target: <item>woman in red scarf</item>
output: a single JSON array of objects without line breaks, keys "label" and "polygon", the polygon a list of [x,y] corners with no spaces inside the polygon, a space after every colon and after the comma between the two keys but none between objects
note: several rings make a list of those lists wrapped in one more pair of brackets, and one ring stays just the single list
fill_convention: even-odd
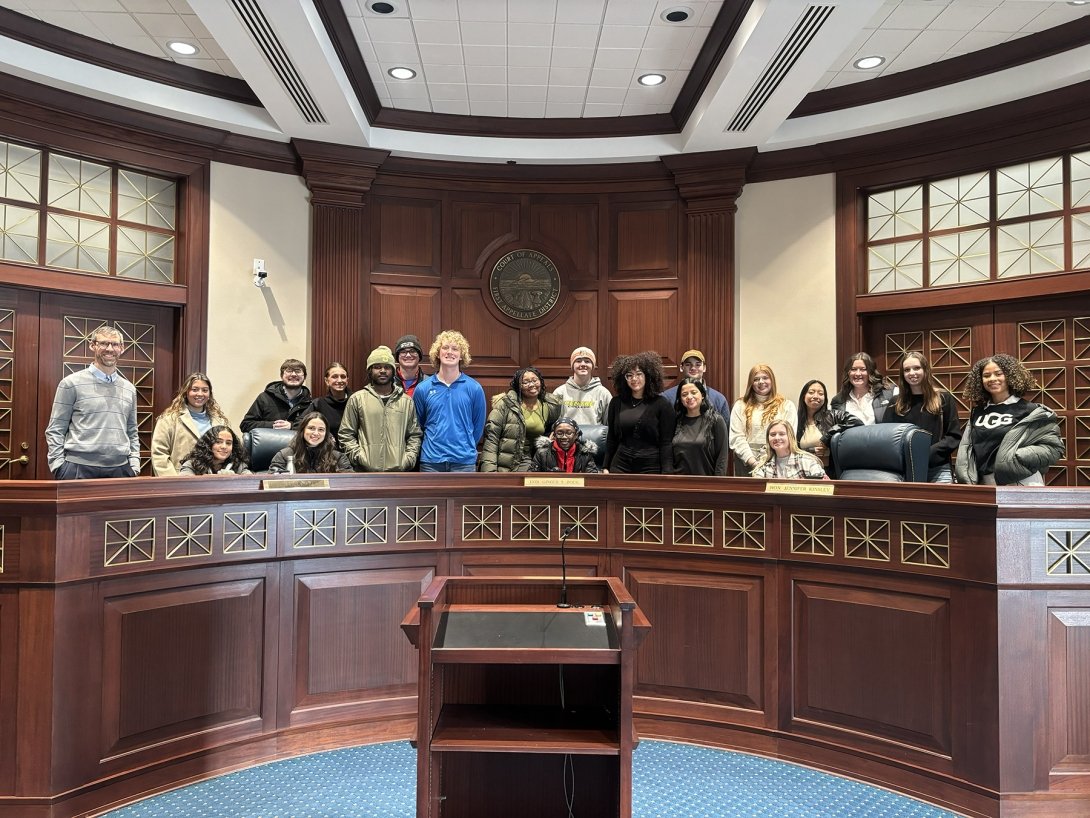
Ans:
[{"label": "woman in red scarf", "polygon": [[577,422],[566,416],[555,422],[551,436],[541,436],[536,443],[536,451],[531,461],[530,471],[539,472],[595,473],[600,472],[593,458],[598,448],[592,441],[582,441]]}]

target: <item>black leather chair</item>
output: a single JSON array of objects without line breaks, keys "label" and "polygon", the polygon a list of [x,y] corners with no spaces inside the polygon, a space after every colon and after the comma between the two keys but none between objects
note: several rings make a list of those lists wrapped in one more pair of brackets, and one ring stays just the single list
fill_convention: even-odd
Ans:
[{"label": "black leather chair", "polygon": [[262,472],[267,471],[274,456],[282,449],[291,444],[295,434],[295,430],[257,427],[243,435],[243,447],[247,454],[251,471],[256,472]]},{"label": "black leather chair", "polygon": [[607,425],[580,425],[580,432],[584,442],[593,442],[597,448],[597,452],[594,455],[594,460],[599,469],[603,469],[606,452],[607,430]]},{"label": "black leather chair", "polygon": [[931,437],[930,433],[910,423],[883,423],[867,426],[851,427],[833,435],[830,441],[830,454],[835,479],[898,482],[927,482]]}]

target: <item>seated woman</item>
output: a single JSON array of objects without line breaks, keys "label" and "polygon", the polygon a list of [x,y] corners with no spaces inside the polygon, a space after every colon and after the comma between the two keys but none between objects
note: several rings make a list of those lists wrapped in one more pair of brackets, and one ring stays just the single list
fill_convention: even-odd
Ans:
[{"label": "seated woman", "polygon": [[769,425],[766,434],[767,454],[765,460],[753,470],[752,476],[767,479],[829,479],[819,459],[813,455],[803,451],[798,447],[793,428],[787,420],[777,420]]},{"label": "seated woman", "polygon": [[299,428],[290,445],[280,450],[273,458],[269,467],[269,473],[320,473],[349,472],[353,471],[347,456],[335,448],[333,438],[328,432],[326,420],[320,412],[312,411],[301,417]]},{"label": "seated woman", "polygon": [[202,435],[180,467],[179,476],[250,474],[251,472],[246,461],[246,456],[240,440],[230,427],[223,425],[216,425]]},{"label": "seated woman", "polygon": [[815,379],[805,383],[800,393],[797,417],[796,429],[800,430],[798,441],[799,448],[819,458],[830,477],[829,442],[834,432],[863,424],[858,418],[841,409],[831,409],[828,404],[826,385],[822,382]]},{"label": "seated woman", "polygon": [[909,351],[902,357],[901,376],[897,399],[885,412],[881,422],[910,422],[930,433],[931,441],[929,460],[928,483],[953,483],[951,456],[957,449],[962,434],[955,400],[932,375],[927,358],[921,352]]},{"label": "seated woman", "polygon": [[844,410],[860,419],[865,426],[882,422],[883,415],[897,394],[897,390],[891,382],[879,374],[876,364],[870,355],[864,352],[859,352],[848,358],[844,365],[841,390],[831,401],[832,408]]},{"label": "seated woman", "polygon": [[675,401],[676,426],[673,441],[674,473],[681,474],[726,476],[728,461],[727,428],[725,419],[711,406],[707,398],[707,391],[702,379],[687,377],[680,382]]},{"label": "seated woman", "polygon": [[336,446],[338,431],[342,420],[349,395],[347,371],[344,366],[337,362],[333,362],[325,370],[324,379],[327,391],[325,395],[314,400],[311,405],[311,410],[320,412],[326,420],[328,431]]},{"label": "seated woman", "polygon": [[660,356],[656,352],[646,351],[633,355],[620,356],[611,364],[610,376],[613,381],[616,395],[610,402],[607,411],[607,451],[604,472],[656,474],[672,473],[673,467],[672,443],[675,429],[674,409],[661,394],[663,387],[663,368]]},{"label": "seated woman", "polygon": [[186,380],[167,408],[156,421],[151,441],[151,462],[154,476],[176,476],[183,460],[189,455],[199,438],[214,425],[226,426],[230,423],[213,397],[210,379],[204,373],[194,372]]},{"label": "seated woman", "polygon": [[493,408],[486,422],[481,453],[480,472],[494,472],[528,471],[539,437],[548,435],[563,412],[563,406],[559,398],[545,391],[543,375],[534,367],[527,367],[517,371],[511,381],[509,391],[493,399]]},{"label": "seated woman", "polygon": [[1034,377],[1017,359],[1004,353],[977,361],[970,372],[964,395],[973,408],[959,445],[956,463],[957,482],[984,485],[1044,485],[1043,473],[1064,456],[1065,449],[1056,414],[1046,407],[1025,400],[1022,396],[1037,387]]},{"label": "seated woman", "polygon": [[747,389],[742,398],[733,404],[729,424],[729,445],[735,456],[735,475],[746,476],[766,457],[766,434],[768,426],[773,420],[786,420],[793,425],[797,416],[797,410],[794,404],[777,391],[775,377],[771,367],[766,364],[756,364],[750,369]]},{"label": "seated woman", "polygon": [[598,450],[596,443],[582,440],[577,422],[573,418],[563,417],[554,424],[551,437],[543,435],[539,437],[536,443],[536,450],[528,471],[537,472],[599,473],[594,457]]}]

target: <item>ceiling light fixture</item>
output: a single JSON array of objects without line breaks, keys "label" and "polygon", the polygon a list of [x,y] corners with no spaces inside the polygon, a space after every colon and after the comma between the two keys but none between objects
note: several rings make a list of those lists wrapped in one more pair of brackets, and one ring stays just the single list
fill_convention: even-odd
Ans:
[{"label": "ceiling light fixture", "polygon": [[865,70],[876,68],[884,64],[886,60],[883,56],[876,55],[861,58],[853,62],[853,66],[858,69]]},{"label": "ceiling light fixture", "polygon": [[416,71],[406,67],[395,67],[388,70],[388,74],[392,77],[399,80],[410,80],[416,76]]},{"label": "ceiling light fixture", "polygon": [[687,7],[679,6],[664,10],[660,16],[665,21],[671,23],[680,23],[686,21],[693,15],[693,10]]},{"label": "ceiling light fixture", "polygon": [[1087,5],[1090,0],[1068,0],[1068,5],[1077,6]]},{"label": "ceiling light fixture", "polygon": [[657,73],[650,73],[640,76],[637,80],[639,84],[650,87],[658,86],[665,83],[666,79],[665,75]]},{"label": "ceiling light fixture", "polygon": [[198,53],[200,49],[191,43],[178,40],[172,40],[167,43],[167,47],[172,51],[183,56],[192,56]]},{"label": "ceiling light fixture", "polygon": [[370,5],[370,9],[374,12],[380,14],[389,14],[395,11],[395,8],[393,4],[388,2],[372,2]]}]

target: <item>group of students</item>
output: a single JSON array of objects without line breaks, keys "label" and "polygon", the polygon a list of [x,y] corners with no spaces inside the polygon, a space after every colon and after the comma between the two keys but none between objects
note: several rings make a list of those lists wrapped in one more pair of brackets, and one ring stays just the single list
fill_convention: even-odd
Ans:
[{"label": "group of students", "polygon": [[[1037,387],[1032,374],[1014,357],[1000,353],[977,362],[968,375],[964,396],[972,411],[963,431],[954,397],[939,384],[922,352],[904,353],[897,382],[882,376],[870,355],[858,352],[845,363],[839,391],[831,395],[823,382],[814,378],[803,385],[797,404],[779,392],[772,368],[758,363],[749,372],[745,393],[728,410],[726,398],[704,382],[705,356],[697,349],[683,353],[679,383],[665,390],[663,363],[655,351],[619,356],[609,368],[612,393],[594,373],[597,362],[593,349],[578,346],[570,355],[571,377],[551,392],[537,367],[520,368],[486,413],[483,388],[461,370],[471,361],[468,344],[460,332],[440,332],[429,353],[436,374],[426,377],[418,367],[424,352],[415,336],[403,336],[393,348],[379,347],[367,358],[368,385],[350,395],[346,368],[336,363],[325,369],[326,395],[313,401],[304,385],[306,366],[292,359],[281,365],[281,380],[269,384],[242,421],[244,432],[261,425],[298,430],[291,444],[274,457],[270,472],[405,471],[535,471],[726,475],[733,456],[735,475],[788,479],[830,479],[829,442],[833,434],[853,426],[893,422],[912,422],[932,435],[928,480],[938,482],[1043,485],[1043,472],[1063,457],[1064,447],[1055,413],[1024,398]],[[208,376],[194,372],[158,420],[151,444],[156,475],[248,473],[243,447],[213,397]],[[597,467],[597,446],[580,433],[587,424],[607,426],[603,468]]]}]

